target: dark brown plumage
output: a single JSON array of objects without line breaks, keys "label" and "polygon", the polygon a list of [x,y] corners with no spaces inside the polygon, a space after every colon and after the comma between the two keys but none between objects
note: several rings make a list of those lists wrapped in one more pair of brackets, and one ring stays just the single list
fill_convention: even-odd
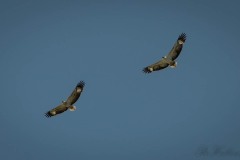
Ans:
[{"label": "dark brown plumage", "polygon": [[46,118],[47,117],[51,117],[59,114],[64,112],[69,109],[71,111],[77,110],[76,109],[76,107],[72,105],[79,99],[79,98],[82,92],[85,85],[85,82],[84,81],[80,81],[75,88],[71,94],[68,98],[67,101],[63,101],[60,105],[45,113]]},{"label": "dark brown plumage", "polygon": [[184,33],[182,33],[178,38],[170,52],[169,52],[167,56],[161,57],[163,58],[159,61],[144,68],[143,67],[143,72],[146,73],[152,73],[150,72],[161,70],[169,66],[173,68],[175,68],[177,66],[177,62],[175,60],[180,54],[182,50],[184,44],[186,40],[186,34]]}]

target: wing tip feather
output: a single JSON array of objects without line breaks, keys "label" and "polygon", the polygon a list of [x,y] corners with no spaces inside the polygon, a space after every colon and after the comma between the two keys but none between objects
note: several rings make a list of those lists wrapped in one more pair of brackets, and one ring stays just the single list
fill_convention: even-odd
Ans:
[{"label": "wing tip feather", "polygon": [[142,71],[147,74],[150,73],[151,73],[151,72],[148,67],[145,67],[145,69],[144,67]]},{"label": "wing tip feather", "polygon": [[186,33],[181,33],[183,34],[179,35],[178,40],[180,40],[184,42],[186,41],[186,37],[187,39]]},{"label": "wing tip feather", "polygon": [[77,85],[77,87],[84,88],[85,84],[85,82],[84,81],[80,81]]},{"label": "wing tip feather", "polygon": [[45,116],[48,118],[52,117],[54,115],[51,115],[51,113],[49,111],[45,113]]}]

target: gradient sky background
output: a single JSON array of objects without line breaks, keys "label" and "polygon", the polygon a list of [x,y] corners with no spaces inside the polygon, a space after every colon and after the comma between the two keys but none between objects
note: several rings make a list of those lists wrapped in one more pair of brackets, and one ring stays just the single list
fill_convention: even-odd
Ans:
[{"label": "gradient sky background", "polygon": [[[7,160],[77,159],[88,160],[167,160],[180,159],[189,160],[198,159],[215,160],[223,159],[234,160],[240,158],[232,156],[195,156],[200,146],[206,146],[210,148],[219,145],[240,152],[240,101],[240,77],[239,48],[240,26],[239,1],[212,1],[206,0],[198,1],[184,0],[152,1],[148,0],[140,1],[114,1],[34,0],[0,0],[0,69],[1,73],[0,150],[0,159]],[[177,69],[168,68],[161,71],[146,75],[141,72],[142,68],[158,60],[169,52],[181,32],[187,33],[187,40],[178,61]],[[45,112],[60,104],[62,100],[66,99],[80,80],[84,80],[86,84],[84,92],[76,105],[78,109],[74,112],[67,112],[63,114],[49,119],[44,116]]]}]

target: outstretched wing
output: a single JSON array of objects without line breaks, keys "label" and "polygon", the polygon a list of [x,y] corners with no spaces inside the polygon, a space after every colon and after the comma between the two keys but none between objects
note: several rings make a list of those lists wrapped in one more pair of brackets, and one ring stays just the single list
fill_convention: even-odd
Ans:
[{"label": "outstretched wing", "polygon": [[68,109],[64,103],[62,103],[62,104],[51,110],[45,113],[46,118],[47,117],[51,117],[64,112]]},{"label": "outstretched wing", "polygon": [[184,42],[185,44],[186,39],[186,35],[187,34],[183,33],[180,35],[179,36],[173,47],[169,53],[168,53],[167,57],[172,60],[174,60],[179,56],[181,51],[183,47]]},{"label": "outstretched wing", "polygon": [[168,67],[169,64],[165,62],[162,60],[161,60],[157,62],[144,68],[143,67],[143,72],[146,73],[150,73],[154,71],[160,70],[165,68]]},{"label": "outstretched wing", "polygon": [[67,102],[67,104],[73,105],[79,98],[82,92],[85,85],[85,82],[84,81],[80,81],[75,88],[72,93],[68,98],[66,102]]}]

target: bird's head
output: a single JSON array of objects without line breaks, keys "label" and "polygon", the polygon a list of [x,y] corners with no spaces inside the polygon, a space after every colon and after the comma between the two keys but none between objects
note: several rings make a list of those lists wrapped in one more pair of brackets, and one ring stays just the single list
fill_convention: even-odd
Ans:
[{"label": "bird's head", "polygon": [[62,101],[62,104],[66,104],[66,101]]}]

